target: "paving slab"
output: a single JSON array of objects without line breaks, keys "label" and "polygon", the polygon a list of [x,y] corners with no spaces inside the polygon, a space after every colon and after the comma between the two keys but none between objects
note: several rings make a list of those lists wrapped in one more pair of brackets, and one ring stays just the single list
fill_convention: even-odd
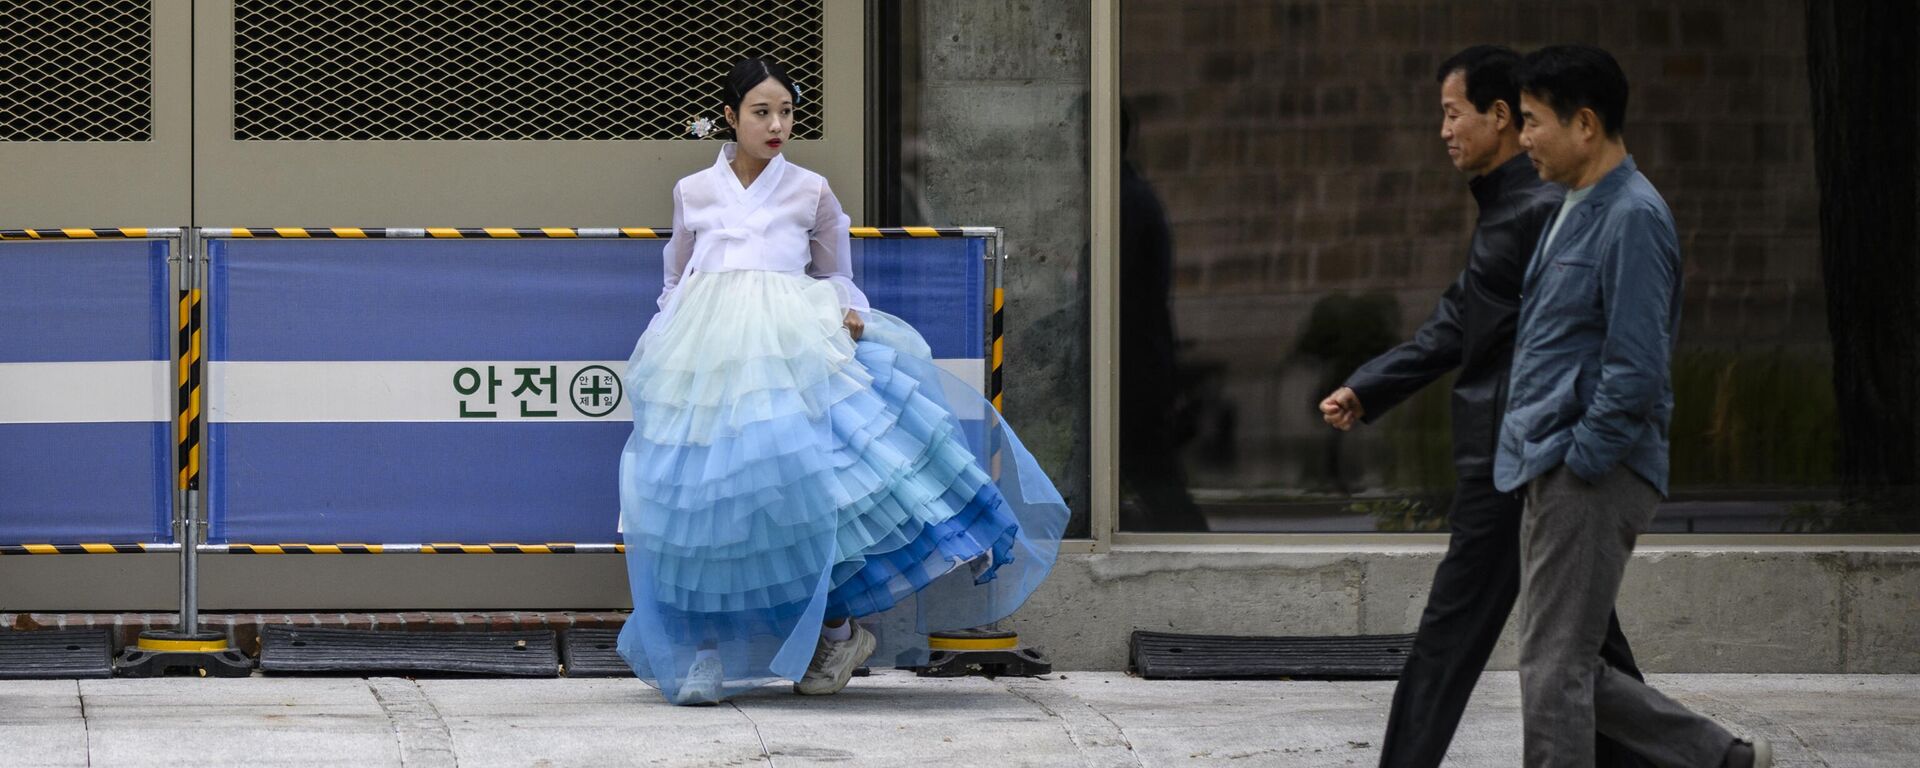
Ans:
[{"label": "paving slab", "polygon": [[318,765],[366,766],[398,764],[398,746],[392,725],[364,679],[335,679],[254,677],[234,679],[171,678],[94,680],[80,682],[93,766]]},{"label": "paving slab", "polygon": [[[473,766],[1084,766],[1090,768],[1155,768],[1161,766],[1362,766],[1376,764],[1394,683],[1376,681],[1147,681],[1112,672],[1069,672],[1036,679],[929,679],[885,669],[832,697],[801,697],[772,686],[715,707],[674,707],[638,679],[489,680],[381,678],[292,678],[21,681],[0,683],[0,764],[40,766],[210,766],[349,765],[355,768]],[[1774,740],[1781,767],[1920,767],[1920,677],[1885,675],[1709,675],[1651,675],[1653,685],[1740,733]],[[1482,678],[1458,732],[1446,765],[1471,767],[1519,765],[1521,710],[1517,674],[1493,671]]]},{"label": "paving slab", "polygon": [[460,766],[599,765],[687,766],[764,766],[764,752],[747,719],[732,707],[677,707],[666,704],[655,690],[636,679],[542,680],[547,686],[516,680],[421,680],[417,684],[446,725]]},{"label": "paving slab", "polygon": [[1775,743],[1778,766],[1851,766],[1897,768],[1920,766],[1920,679],[1910,676],[1874,675],[1720,675],[1651,675],[1650,682],[1697,711],[1721,721],[1738,735],[1760,735]]},{"label": "paving slab", "polygon": [[839,695],[806,698],[777,687],[737,700],[738,709],[754,723],[776,765],[815,765],[853,761],[876,765],[948,765],[1069,766],[1082,764],[1081,750],[1065,721],[1042,705],[1010,692],[1006,684],[981,678],[920,678],[900,672],[885,672],[857,680]]},{"label": "paving slab", "polygon": [[88,734],[78,680],[31,680],[0,682],[0,748],[8,765],[31,766],[88,766]]}]

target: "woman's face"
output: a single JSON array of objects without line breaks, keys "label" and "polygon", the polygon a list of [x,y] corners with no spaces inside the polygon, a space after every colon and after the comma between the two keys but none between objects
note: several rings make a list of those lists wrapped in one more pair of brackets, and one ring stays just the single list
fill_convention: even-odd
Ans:
[{"label": "woman's face", "polygon": [[737,152],[762,161],[769,161],[780,152],[791,130],[794,108],[792,94],[777,79],[769,78],[760,83],[746,94],[737,114],[731,107],[727,108],[725,116],[734,130],[738,147]]}]

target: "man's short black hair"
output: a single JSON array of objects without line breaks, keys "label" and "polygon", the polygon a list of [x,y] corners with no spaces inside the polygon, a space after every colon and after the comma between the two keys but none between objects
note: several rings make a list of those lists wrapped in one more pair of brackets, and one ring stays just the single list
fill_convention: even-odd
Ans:
[{"label": "man's short black hair", "polygon": [[1513,76],[1522,57],[1509,47],[1494,45],[1476,45],[1456,53],[1440,65],[1435,80],[1443,83],[1454,73],[1463,73],[1467,97],[1477,111],[1483,114],[1488,112],[1496,101],[1506,101],[1516,126],[1521,125],[1518,83]]},{"label": "man's short black hair", "polygon": [[1525,55],[1516,74],[1519,89],[1549,104],[1564,123],[1582,108],[1591,109],[1599,117],[1606,136],[1615,138],[1623,131],[1629,90],[1626,76],[1612,55],[1597,47],[1577,45],[1555,45]]}]

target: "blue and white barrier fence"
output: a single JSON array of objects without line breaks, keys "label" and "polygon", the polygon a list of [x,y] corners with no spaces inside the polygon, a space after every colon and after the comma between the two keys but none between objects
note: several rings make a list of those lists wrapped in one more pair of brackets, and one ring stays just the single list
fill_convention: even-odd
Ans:
[{"label": "blue and white barrier fence", "polygon": [[181,327],[178,307],[191,299],[182,280],[183,234],[179,229],[0,230],[0,554],[46,554],[140,552],[173,549],[173,523],[186,487],[180,467],[192,450],[176,396],[192,392],[176,361],[192,342],[190,331]]},{"label": "blue and white barrier fence", "polygon": [[[206,500],[209,550],[245,553],[471,552],[475,553],[617,551],[617,457],[631,425],[617,375],[655,308],[665,230],[633,229],[273,229],[203,230],[207,373]],[[856,276],[876,307],[900,316],[922,329],[943,367],[990,391],[999,242],[997,229],[856,229]]]}]

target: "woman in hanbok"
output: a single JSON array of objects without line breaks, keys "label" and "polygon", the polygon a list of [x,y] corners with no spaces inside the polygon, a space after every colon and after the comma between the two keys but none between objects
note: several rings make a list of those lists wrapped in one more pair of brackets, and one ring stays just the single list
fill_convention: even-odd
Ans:
[{"label": "woman in hanbok", "polygon": [[621,518],[634,606],[617,648],[639,675],[675,704],[711,704],[754,687],[785,680],[800,694],[836,694],[879,647],[893,663],[913,664],[929,632],[985,625],[1010,614],[1043,579],[1053,563],[1068,511],[1055,487],[978,393],[934,365],[926,340],[904,321],[872,308],[856,282],[848,219],[824,177],[783,159],[799,94],[783,68],[760,58],[735,64],[723,87],[723,118],[735,134],[712,166],[681,179],[673,188],[673,233],[664,250],[665,283],[656,315],[638,341],[624,377],[636,427],[621,455]]}]

